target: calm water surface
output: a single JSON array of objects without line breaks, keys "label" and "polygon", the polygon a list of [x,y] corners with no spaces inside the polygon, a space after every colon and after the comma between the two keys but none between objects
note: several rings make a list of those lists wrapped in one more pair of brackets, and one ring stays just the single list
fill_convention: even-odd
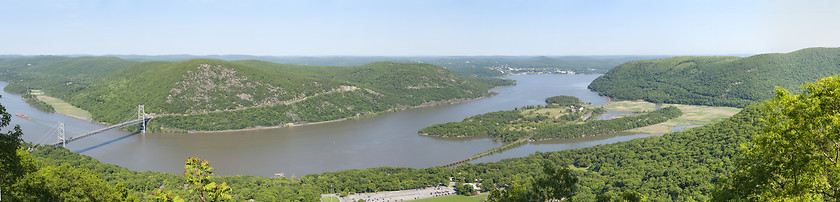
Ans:
[{"label": "calm water surface", "polygon": [[[113,130],[68,144],[68,149],[93,157],[105,163],[114,164],[138,171],[150,170],[181,174],[183,170],[184,159],[193,156],[209,160],[216,169],[216,174],[227,175],[243,174],[247,175],[270,176],[276,173],[300,176],[307,174],[350,169],[360,169],[383,166],[424,168],[456,161],[501,145],[488,138],[470,138],[450,139],[419,136],[416,130],[435,124],[462,120],[467,117],[488,112],[513,109],[520,106],[544,104],[544,98],[559,95],[569,95],[597,105],[608,101],[585,87],[599,75],[518,75],[506,77],[517,80],[517,86],[494,89],[499,95],[466,103],[421,108],[383,114],[368,118],[315,125],[254,131],[204,134],[135,134],[125,131]],[[57,141],[56,133],[51,131],[58,121],[64,122],[67,136],[74,136],[103,126],[61,115],[41,112],[27,105],[19,96],[3,92],[0,100],[10,113],[21,113],[30,116],[31,120],[13,117],[12,124],[20,124],[25,134],[24,141],[45,143]],[[624,141],[649,135],[610,135],[528,144],[474,161],[481,162],[497,161],[504,158],[523,157],[538,151],[556,151]]]}]

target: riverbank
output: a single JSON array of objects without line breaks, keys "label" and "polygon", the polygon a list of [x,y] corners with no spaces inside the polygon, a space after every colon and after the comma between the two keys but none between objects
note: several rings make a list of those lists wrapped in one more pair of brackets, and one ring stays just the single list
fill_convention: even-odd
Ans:
[{"label": "riverbank", "polygon": [[[279,128],[323,124],[337,122],[353,119],[369,117],[391,112],[395,112],[410,109],[435,106],[445,104],[453,104],[464,103],[484,98],[491,97],[497,95],[492,90],[499,88],[514,86],[516,85],[515,81],[512,85],[494,87],[489,90],[487,95],[475,98],[461,99],[456,99],[428,102],[415,106],[406,106],[394,108],[386,111],[349,117],[326,121],[316,122],[288,123],[275,126],[261,126],[241,129],[237,129],[213,131],[186,131],[174,129],[175,130],[167,130],[171,133],[193,134],[212,133],[219,133],[240,132],[262,130],[275,129]],[[109,123],[94,121],[91,114],[87,111],[76,107],[58,98],[47,96],[40,90],[32,90],[31,94],[41,101],[54,108],[56,113],[69,117],[93,123],[107,126]],[[177,115],[181,116],[185,115]]]},{"label": "riverbank", "polygon": [[[455,99],[439,101],[427,102],[416,106],[395,108],[386,111],[363,115],[343,118],[333,120],[317,122],[288,123],[275,126],[263,126],[240,129],[223,130],[213,131],[188,131],[184,134],[201,134],[222,133],[239,132],[263,130],[290,127],[325,124],[360,118],[364,118],[369,117],[380,115],[386,113],[396,112],[411,109],[426,107],[430,107],[445,104],[456,104],[469,102],[485,98],[491,97],[497,94],[489,91],[488,95],[482,96],[476,98],[460,99]],[[507,87],[511,87],[509,86],[502,86],[496,88]]]},{"label": "riverbank", "polygon": [[84,120],[91,120],[92,116],[88,111],[75,107],[61,99],[44,95],[44,93],[40,90],[32,90],[31,93],[33,95],[39,100],[44,102],[54,108],[56,112],[67,116]]}]

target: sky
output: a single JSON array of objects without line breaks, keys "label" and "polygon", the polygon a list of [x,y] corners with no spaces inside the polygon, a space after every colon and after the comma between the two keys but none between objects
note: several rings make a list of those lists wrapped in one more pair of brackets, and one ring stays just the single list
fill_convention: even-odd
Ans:
[{"label": "sky", "polygon": [[206,55],[231,54],[274,56],[468,56],[493,55],[721,55],[789,52],[808,47],[840,47],[840,0],[793,0],[787,1],[765,0],[662,0],[658,1],[638,0],[599,1],[585,0],[531,0],[509,1],[479,0],[361,0],[357,1],[339,0],[260,1],[254,0],[218,1],[210,0],[0,0],[0,54],[45,55],[88,54],[96,55],[117,54],[159,55],[176,54]]}]

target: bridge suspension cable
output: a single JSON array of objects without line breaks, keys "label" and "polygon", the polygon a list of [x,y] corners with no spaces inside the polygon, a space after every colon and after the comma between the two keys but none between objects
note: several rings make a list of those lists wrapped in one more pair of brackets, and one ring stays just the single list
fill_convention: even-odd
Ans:
[{"label": "bridge suspension cable", "polygon": [[140,120],[140,122],[138,125],[139,128],[138,129],[140,132],[145,133],[146,131],[146,122],[145,120],[146,116],[144,108],[145,108],[144,105],[138,105],[138,120]]},{"label": "bridge suspension cable", "polygon": [[45,141],[47,137],[54,137],[54,135],[58,136],[57,135],[58,124],[54,125],[50,128],[50,130],[45,133],[44,134],[39,140],[35,142],[35,144],[39,144],[43,143],[44,139]]},{"label": "bridge suspension cable", "polygon": [[65,137],[64,128],[64,123],[59,121],[58,126],[58,130],[59,132],[58,137],[58,141],[51,144],[52,145],[60,145],[65,146],[69,142],[93,135],[98,134],[104,131],[116,128],[120,128],[134,124],[138,124],[138,132],[146,133],[146,121],[150,119],[154,118],[154,116],[148,116],[145,114],[144,105],[138,105],[137,119],[132,118],[134,115],[129,116],[128,120],[121,123],[116,124],[92,131],[79,135],[68,138]]},{"label": "bridge suspension cable", "polygon": [[58,142],[61,142],[62,146],[65,147],[67,142],[65,136],[64,123],[62,122],[58,122]]}]

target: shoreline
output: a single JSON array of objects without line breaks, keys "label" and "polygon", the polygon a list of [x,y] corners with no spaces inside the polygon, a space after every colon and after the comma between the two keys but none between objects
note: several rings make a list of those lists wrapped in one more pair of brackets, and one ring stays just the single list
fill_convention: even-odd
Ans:
[{"label": "shoreline", "polygon": [[[424,103],[416,106],[406,107],[400,107],[394,108],[384,111],[366,115],[349,117],[342,118],[333,120],[316,122],[296,123],[288,123],[280,125],[272,126],[261,126],[248,128],[238,129],[223,130],[213,131],[189,131],[182,133],[170,133],[173,134],[203,134],[218,133],[237,132],[252,131],[281,128],[323,124],[343,121],[351,119],[362,118],[372,116],[377,116],[386,113],[418,108],[435,106],[439,105],[448,104],[457,104],[469,102],[489,97],[495,96],[497,94],[493,93],[488,95],[482,96],[475,98],[469,98],[453,99],[440,101],[436,101]],[[509,86],[502,86],[489,89],[492,90],[496,88],[507,87],[511,87]]]},{"label": "shoreline", "polygon": [[[91,119],[88,119],[81,117],[65,113],[62,113],[57,110],[55,110],[55,107],[51,105],[49,106],[52,107],[53,107],[55,111],[53,112],[44,112],[47,113],[53,113],[61,115],[80,120],[95,124],[108,126],[104,124],[107,124],[103,122],[98,122]],[[19,99],[20,98],[25,100],[25,98],[21,97],[24,95],[22,94],[18,94],[13,92],[5,91],[4,89],[4,92],[6,92],[10,94],[11,95],[17,95]],[[27,103],[29,106],[34,108],[31,104]],[[6,82],[4,81],[0,81],[1,82]],[[36,99],[40,99],[36,97]]]},{"label": "shoreline", "polygon": [[[374,116],[386,113],[418,108],[435,106],[445,104],[457,104],[464,103],[493,96],[496,94],[490,94],[492,95],[481,96],[476,98],[460,99],[455,99],[429,102],[414,106],[402,108],[395,108],[385,111],[367,115],[348,117],[332,120],[316,122],[296,123],[289,123],[273,126],[261,126],[248,128],[213,131],[190,131],[178,133],[167,133],[175,135],[180,134],[182,135],[187,134],[202,134],[217,133],[238,132],[262,130],[302,126],[323,124],[344,121],[349,119],[362,118],[369,116]],[[107,126],[105,122],[100,122],[89,119],[84,119],[84,118],[56,111],[54,113],[100,125]],[[491,90],[503,87],[511,87],[509,86],[501,86],[490,89]],[[155,132],[161,134],[168,132]]]},{"label": "shoreline", "polygon": [[[195,134],[203,134],[218,133],[237,132],[252,131],[292,127],[302,126],[323,124],[343,121],[351,119],[362,118],[371,116],[375,116],[386,113],[418,108],[436,106],[446,104],[457,104],[469,102],[497,95],[493,90],[499,88],[515,86],[516,82],[511,85],[501,86],[494,87],[488,90],[488,94],[474,98],[464,98],[436,101],[428,102],[413,106],[400,106],[384,111],[371,114],[343,118],[332,120],[316,122],[296,123],[289,123],[273,126],[260,126],[248,128],[212,131],[197,131],[175,132],[154,132],[160,134],[182,135]],[[87,119],[69,114],[60,112],[56,109],[55,113],[72,118],[81,120],[99,125],[107,126],[108,123],[96,121],[92,119]],[[49,105],[54,108],[56,106]]]},{"label": "shoreline", "polygon": [[362,118],[373,116],[377,116],[385,113],[401,111],[402,110],[412,109],[435,106],[445,104],[457,104],[469,102],[498,95],[499,94],[491,91],[495,89],[514,86],[516,85],[515,79],[513,85],[500,86],[494,87],[488,90],[488,94],[486,95],[474,98],[463,98],[429,102],[424,103],[416,106],[406,107],[397,107],[385,111],[359,116],[347,117],[333,120],[316,122],[296,123],[289,123],[273,126],[261,126],[248,128],[212,131],[190,131],[179,133],[168,133],[174,135],[205,134],[218,133],[237,132],[252,131],[283,128],[286,127],[293,127],[324,124],[343,121],[351,119]]}]

